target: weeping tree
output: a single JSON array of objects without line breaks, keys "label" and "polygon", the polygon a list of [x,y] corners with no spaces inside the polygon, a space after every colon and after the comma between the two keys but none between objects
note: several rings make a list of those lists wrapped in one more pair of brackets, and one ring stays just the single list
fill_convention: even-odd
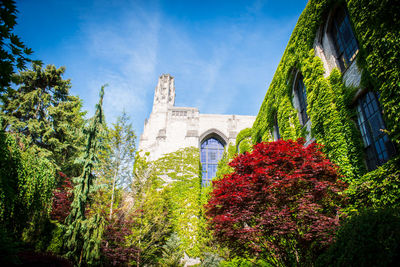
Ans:
[{"label": "weeping tree", "polygon": [[66,256],[75,262],[79,267],[83,264],[94,265],[99,261],[100,255],[100,247],[104,223],[102,218],[97,214],[87,219],[87,214],[86,210],[92,201],[91,194],[94,190],[94,181],[96,177],[92,173],[96,159],[96,151],[99,145],[98,136],[103,124],[103,116],[102,105],[105,86],[101,86],[100,97],[99,103],[96,106],[96,112],[91,122],[87,133],[86,146],[83,161],[83,171],[80,177],[75,180],[74,197],[71,207],[71,211],[65,222],[66,226],[63,242],[63,246],[66,252]]}]

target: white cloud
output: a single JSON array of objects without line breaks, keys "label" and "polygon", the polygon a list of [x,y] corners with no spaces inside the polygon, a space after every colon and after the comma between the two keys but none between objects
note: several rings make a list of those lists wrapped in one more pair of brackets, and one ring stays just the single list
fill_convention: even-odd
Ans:
[{"label": "white cloud", "polygon": [[[288,38],[295,21],[276,22],[272,20],[264,19],[263,23],[255,23],[252,16],[260,11],[261,6],[257,4],[252,7],[237,21],[215,23],[209,28],[202,26],[196,27],[176,22],[165,14],[133,7],[127,7],[125,12],[115,20],[102,22],[93,18],[85,22],[82,27],[85,37],[85,47],[92,64],[98,62],[92,75],[88,74],[87,83],[90,96],[88,106],[93,107],[98,100],[98,92],[102,84],[108,83],[104,103],[107,122],[111,121],[125,109],[132,118],[139,135],[145,118],[149,115],[154,91],[159,75],[169,73],[175,77],[176,87],[176,105],[198,107],[202,113],[223,113],[256,115],[266,90],[266,82],[271,79],[276,66],[271,67],[271,60],[278,62],[284,48],[282,41]],[[282,51],[275,51],[278,45]]]},{"label": "white cloud", "polygon": [[[107,121],[113,121],[124,109],[130,114],[142,115],[146,109],[146,96],[152,93],[149,83],[154,82],[155,71],[155,67],[157,63],[157,57],[159,22],[157,14],[149,14],[142,11],[133,10],[116,19],[114,23],[102,23],[98,21],[88,21],[84,24],[82,29],[87,37],[85,41],[85,48],[88,55],[94,63],[95,67],[95,75],[87,76],[87,84],[89,87],[91,98],[89,105],[93,106],[98,100],[97,96],[101,85],[105,83],[109,85],[106,89],[104,104],[104,108]],[[99,64],[96,66],[96,60]]]}]

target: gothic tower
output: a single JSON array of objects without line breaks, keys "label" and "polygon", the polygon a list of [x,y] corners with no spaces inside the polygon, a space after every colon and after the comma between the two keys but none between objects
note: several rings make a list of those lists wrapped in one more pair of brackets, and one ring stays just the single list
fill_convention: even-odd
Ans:
[{"label": "gothic tower", "polygon": [[[220,140],[222,145],[219,156],[222,156],[223,146],[230,143],[234,144],[237,133],[241,130],[252,126],[255,116],[231,115],[207,114],[200,114],[198,108],[192,107],[175,107],[175,89],[174,78],[169,74],[164,74],[159,77],[157,85],[155,88],[152,111],[149,117],[145,122],[143,132],[140,138],[139,149],[144,153],[149,152],[151,161],[163,157],[163,154],[174,152],[181,148],[190,147],[200,147],[203,143],[211,138]],[[213,158],[212,152],[210,147],[210,159]],[[217,167],[209,163],[210,167]],[[213,160],[217,162],[219,158]]]},{"label": "gothic tower", "polygon": [[169,74],[164,74],[159,77],[158,83],[155,89],[154,99],[153,106],[153,112],[162,111],[166,112],[169,108],[174,106],[175,102],[175,92],[174,77],[173,77]]}]

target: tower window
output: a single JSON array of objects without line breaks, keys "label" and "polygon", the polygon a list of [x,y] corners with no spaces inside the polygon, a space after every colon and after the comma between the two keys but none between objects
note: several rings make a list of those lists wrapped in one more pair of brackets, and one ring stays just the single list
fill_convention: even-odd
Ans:
[{"label": "tower window", "polygon": [[307,113],[307,99],[306,90],[305,86],[303,82],[303,77],[301,76],[297,79],[296,83],[295,92],[297,96],[299,103],[299,115],[300,123],[303,127],[306,124],[309,119]]},{"label": "tower window", "polygon": [[362,137],[367,159],[367,166],[369,170],[372,170],[386,162],[395,154],[395,149],[388,136],[384,131],[385,127],[382,117],[377,96],[372,92],[368,92],[367,94],[358,100],[357,110],[358,124]]},{"label": "tower window", "polygon": [[215,177],[218,163],[222,156],[224,151],[224,146],[220,141],[215,138],[210,138],[206,140],[201,144],[201,153],[202,175],[202,186],[206,186],[209,185],[213,177]]},{"label": "tower window", "polygon": [[331,31],[335,46],[340,62],[342,68],[346,69],[355,58],[358,52],[358,45],[356,40],[352,29],[347,11],[343,8],[339,8],[336,12],[333,18],[332,24]]}]

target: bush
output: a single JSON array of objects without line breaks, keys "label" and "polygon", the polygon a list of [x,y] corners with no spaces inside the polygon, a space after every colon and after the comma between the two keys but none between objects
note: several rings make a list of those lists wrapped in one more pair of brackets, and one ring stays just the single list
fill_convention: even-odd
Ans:
[{"label": "bush", "polygon": [[255,266],[260,267],[271,267],[274,266],[262,260],[257,260],[259,261],[254,260],[246,259],[248,258],[235,257],[234,259],[222,261],[219,266],[220,267],[251,267]]},{"label": "bush", "polygon": [[352,182],[346,192],[349,197],[350,206],[347,210],[357,210],[365,208],[371,208],[378,209],[387,207],[400,208],[400,155],[374,170],[370,172],[358,179]]},{"label": "bush", "polygon": [[394,209],[388,208],[377,210],[366,210],[357,215],[350,218],[347,221],[339,230],[337,234],[336,240],[326,252],[318,258],[316,266],[396,266],[400,261],[400,209]]}]

